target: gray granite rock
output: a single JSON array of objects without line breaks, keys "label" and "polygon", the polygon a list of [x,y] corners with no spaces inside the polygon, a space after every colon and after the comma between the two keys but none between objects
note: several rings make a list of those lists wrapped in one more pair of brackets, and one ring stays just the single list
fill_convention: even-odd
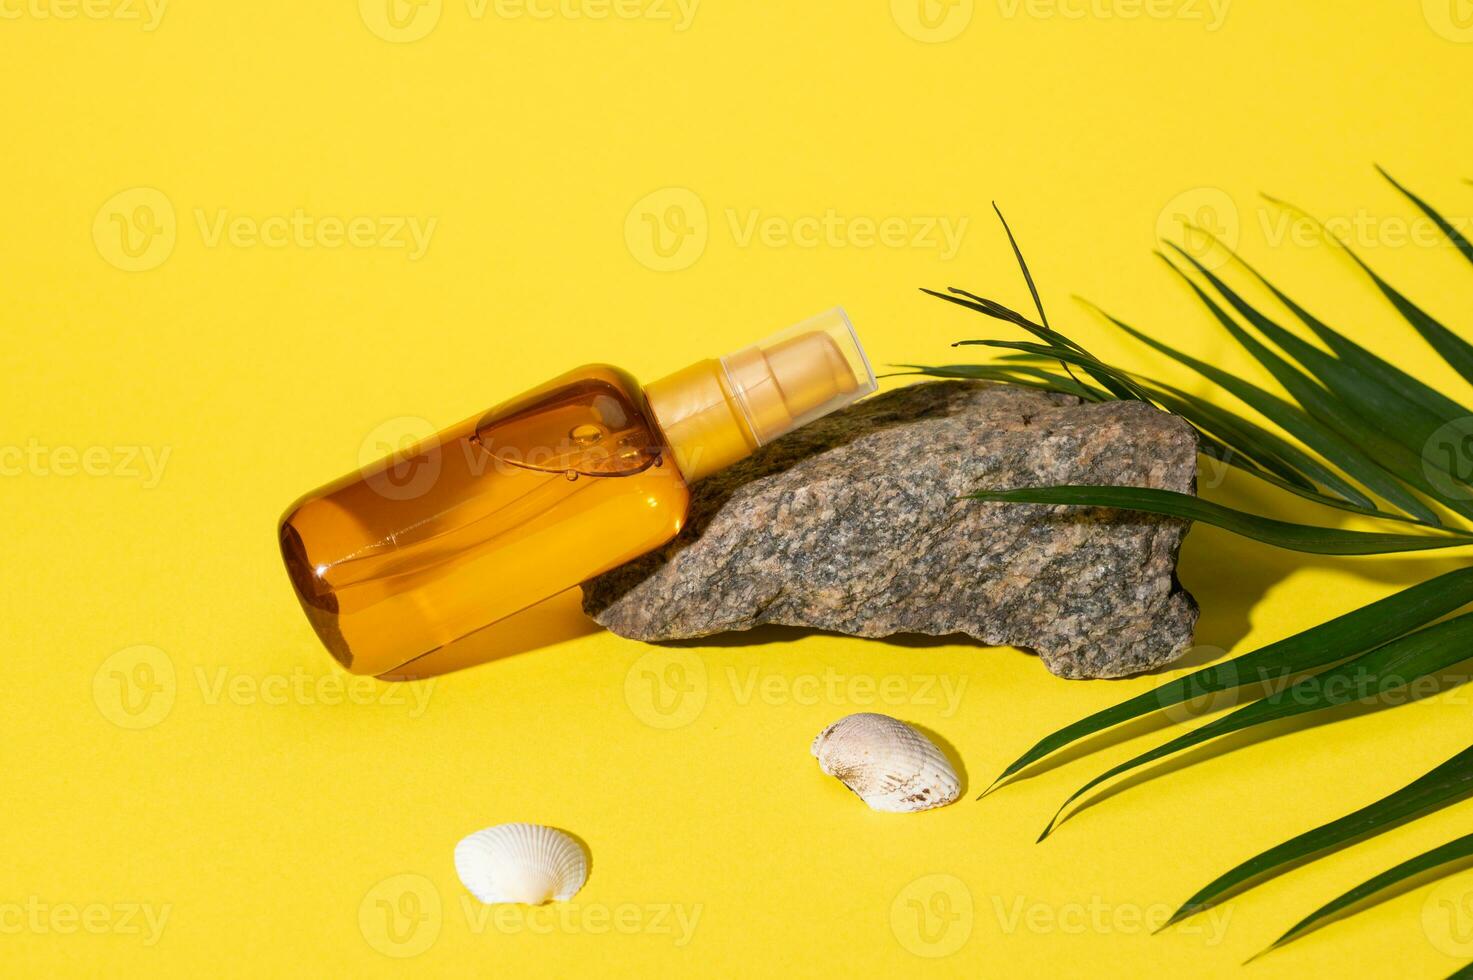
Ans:
[{"label": "gray granite rock", "polygon": [[986,503],[957,499],[968,490],[1056,484],[1126,484],[1193,492],[1196,466],[1196,435],[1184,421],[1137,402],[1084,404],[1069,396],[965,381],[922,383],[882,394],[798,431],[694,487],[690,521],[669,546],[585,584],[584,610],[618,635],[649,641],[690,638],[769,624],[809,627],[866,637],[967,634],[985,643],[1036,650],[1051,672],[1069,678],[1121,677],[1170,663],[1191,644],[1197,604],[1175,579],[1176,556],[1188,525],[1183,521],[1111,510]]}]

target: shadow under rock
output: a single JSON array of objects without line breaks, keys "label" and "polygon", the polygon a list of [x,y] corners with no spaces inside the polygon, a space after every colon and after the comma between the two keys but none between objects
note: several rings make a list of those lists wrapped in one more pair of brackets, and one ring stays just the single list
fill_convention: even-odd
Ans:
[{"label": "shadow under rock", "polygon": [[[1177,571],[1184,587],[1198,599],[1200,611],[1194,642],[1232,652],[1252,629],[1252,611],[1274,585],[1300,570],[1352,570],[1358,577],[1387,586],[1385,595],[1467,565],[1467,561],[1428,554],[1399,557],[1346,557],[1306,555],[1272,548],[1214,528],[1198,526],[1188,536]],[[1315,625],[1363,606],[1363,602],[1318,611],[1313,618]],[[1172,671],[1184,665],[1179,661],[1164,668]],[[1266,642],[1283,638],[1276,635]]]},{"label": "shadow under rock", "polygon": [[[1251,630],[1253,609],[1273,585],[1299,570],[1350,570],[1359,577],[1386,585],[1388,593],[1467,565],[1467,561],[1432,552],[1384,556],[1322,556],[1279,549],[1200,523],[1194,525],[1185,539],[1178,565],[1178,576],[1184,587],[1198,599],[1201,612],[1196,631],[1196,643],[1232,651]],[[1351,524],[1351,515],[1301,500],[1250,477],[1235,475],[1221,488],[1206,495],[1227,507],[1297,523],[1338,528]],[[1314,617],[1317,624],[1352,610],[1354,605],[1325,611]]]},{"label": "shadow under rock", "polygon": [[732,631],[691,638],[659,641],[654,645],[687,648],[707,647],[720,648],[792,643],[814,636],[838,637],[857,642],[922,649],[961,645],[983,648],[990,646],[966,634],[958,633],[937,636],[907,633],[883,637],[861,637],[823,629],[769,624],[742,631]]}]

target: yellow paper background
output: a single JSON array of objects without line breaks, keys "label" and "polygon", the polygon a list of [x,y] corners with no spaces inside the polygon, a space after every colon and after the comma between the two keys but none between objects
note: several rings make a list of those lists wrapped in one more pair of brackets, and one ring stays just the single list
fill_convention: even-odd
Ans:
[{"label": "yellow paper background", "polygon": [[[1359,340],[1468,397],[1341,256],[1294,233],[1260,189],[1345,222],[1369,259],[1436,314],[1466,330],[1473,283],[1464,260],[1408,222],[1413,213],[1370,169],[1378,161],[1457,217],[1473,210],[1467,100],[1473,45],[1457,0],[1363,3],[1173,0],[786,3],[668,2],[425,3],[350,2],[174,0],[158,20],[141,1],[0,0],[4,216],[0,231],[4,563],[0,639],[5,656],[0,955],[6,974],[35,976],[750,975],[1237,975],[1241,962],[1318,903],[1385,867],[1465,831],[1467,804],[1399,829],[1248,893],[1209,919],[1153,938],[1145,924],[1241,858],[1398,787],[1468,743],[1467,700],[1456,695],[1244,741],[1085,810],[1043,846],[1032,841],[1057,802],[1088,776],[1166,736],[1139,726],[989,798],[910,818],[871,813],[815,768],[808,740],[837,716],[874,707],[927,726],[964,759],[971,796],[1035,737],[1163,680],[1065,683],[1016,650],[807,637],[659,649],[584,630],[536,648],[568,625],[553,611],[527,633],[529,651],[415,688],[344,682],[291,600],[272,525],[286,502],[422,423],[449,424],[574,364],[603,359],[651,378],[842,302],[879,363],[943,360],[953,338],[1012,333],[915,290],[957,284],[1021,306],[1028,300],[989,206],[999,200],[1020,236],[1056,321],[1099,352],[1161,368],[1069,300],[1075,292],[1222,365],[1249,370],[1149,250],[1180,213],[1218,223],[1301,300]],[[1245,652],[1454,564],[1451,559],[1303,560],[1198,528],[1184,550],[1182,577],[1204,606],[1199,642]],[[1472,877],[1404,894],[1248,967],[1256,977],[1325,973],[1440,977],[1473,957]],[[472,829],[515,819],[571,829],[592,850],[592,878],[569,909],[489,914],[467,900],[450,864],[454,841]],[[423,254],[381,241],[400,217],[433,229]],[[1226,499],[1326,520],[1239,480]],[[361,243],[336,246],[322,219],[368,218]],[[894,217],[909,233],[867,246],[865,227]],[[673,220],[657,251],[645,216]],[[927,224],[963,229],[955,253]]]}]

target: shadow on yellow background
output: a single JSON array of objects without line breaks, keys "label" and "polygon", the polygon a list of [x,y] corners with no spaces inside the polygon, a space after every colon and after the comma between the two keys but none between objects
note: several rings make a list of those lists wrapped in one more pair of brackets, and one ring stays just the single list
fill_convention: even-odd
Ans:
[{"label": "shadow on yellow background", "polygon": [[414,660],[392,673],[380,676],[383,681],[412,681],[432,678],[552,646],[599,632],[601,628],[582,612],[580,589],[566,591]]}]

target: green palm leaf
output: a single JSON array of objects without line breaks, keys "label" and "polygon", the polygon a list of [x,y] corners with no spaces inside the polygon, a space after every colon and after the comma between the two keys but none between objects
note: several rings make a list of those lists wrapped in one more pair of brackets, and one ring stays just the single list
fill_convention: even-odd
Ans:
[{"label": "green palm leaf", "polygon": [[[1082,347],[1055,331],[1035,323],[997,303],[952,287],[945,293],[929,289],[921,289],[924,293],[945,301],[1018,326],[1032,334],[1053,350],[1085,353]],[[1134,400],[1138,397],[1127,386],[1123,386],[1107,374],[1102,376],[1091,373],[1097,382],[1114,396],[1126,400]]]},{"label": "green palm leaf", "polygon": [[[1212,240],[1239,265],[1274,295],[1275,299],[1306,326],[1332,350],[1338,361],[1291,334],[1283,334],[1286,344],[1277,336],[1271,337],[1286,351],[1319,376],[1316,366],[1340,363],[1365,380],[1378,384],[1378,388],[1340,393],[1352,404],[1360,404],[1362,398],[1379,398],[1385,395],[1402,397],[1421,406],[1442,422],[1473,415],[1469,410],[1444,394],[1371,352],[1320,320],[1286,294],[1256,268],[1209,230],[1192,225],[1192,229]],[[1379,401],[1366,401],[1366,407],[1379,405]],[[1302,357],[1301,353],[1309,355],[1313,362]]]},{"label": "green palm leaf", "polygon": [[[1324,386],[1324,392],[1245,333],[1236,323],[1219,318],[1242,344],[1259,359],[1306,409],[1348,437],[1362,440],[1367,449],[1399,478],[1463,516],[1473,518],[1473,489],[1455,470],[1423,451],[1437,429],[1461,415],[1442,418],[1376,379],[1363,374],[1285,330],[1251,306],[1189,254],[1177,249],[1246,320],[1298,361]],[[1425,465],[1434,466],[1469,490],[1457,496],[1440,491],[1422,472]]]},{"label": "green palm leaf", "polygon": [[[1439,518],[1398,480],[1425,482],[1420,470],[1421,461],[1346,409],[1325,389],[1255,339],[1179,268],[1162,256],[1167,265],[1182,278],[1214,316],[1243,347],[1270,372],[1310,416],[1327,427],[1326,438],[1334,445],[1338,443],[1344,456],[1341,468],[1361,480],[1362,484],[1405,512],[1427,523],[1440,524]],[[1328,459],[1337,460],[1336,456],[1325,454]]]},{"label": "green palm leaf", "polygon": [[[1319,504],[1370,517],[1419,524],[1426,523],[1409,516],[1368,507],[1322,493],[1306,476],[1295,470],[1287,460],[1305,458],[1301,450],[1266,429],[1174,387],[1101,365],[1107,370],[1130,379],[1134,388],[1156,405],[1192,423],[1199,436],[1199,452],[1282,489]],[[1112,399],[1108,393],[1034,366],[1042,361],[1055,362],[1053,354],[1024,353],[1005,355],[1000,363],[985,365],[951,365],[935,366],[904,364],[895,366],[913,369],[899,374],[914,374],[940,378],[989,380],[1078,396],[1095,403]]]},{"label": "green palm leaf", "polygon": [[1082,719],[1047,736],[1004,769],[993,785],[1080,739],[1144,715],[1213,693],[1256,683],[1267,683],[1364,653],[1473,602],[1473,567],[1455,570],[1224,663],[1212,665]]},{"label": "green palm leaf", "polygon": [[1436,869],[1451,870],[1448,866],[1473,855],[1473,834],[1469,834],[1432,849],[1399,864],[1375,876],[1347,891],[1302,919],[1271,944],[1263,953],[1271,951],[1289,943],[1325,923],[1331,917],[1393,886]]},{"label": "green palm leaf", "polygon": [[[1380,515],[1378,511],[1338,496],[1332,497],[1320,492],[1310,476],[1320,468],[1293,444],[1249,420],[1239,417],[1183,390],[1161,383],[1143,383],[1142,387],[1158,406],[1193,423],[1201,436],[1212,434],[1216,440],[1232,449],[1223,461],[1262,477],[1265,471],[1277,478],[1269,481],[1318,503],[1367,514]],[[1307,459],[1310,464],[1308,474],[1294,467]],[[1244,458],[1256,464],[1257,469],[1241,466]],[[1215,456],[1206,445],[1199,447]]]},{"label": "green palm leaf", "polygon": [[[1378,513],[1370,499],[1307,453],[1292,444],[1200,400],[1174,390],[1177,411],[1203,428],[1228,432],[1230,442],[1265,468],[1272,470],[1291,482],[1299,482],[1304,488],[1313,490],[1316,484],[1327,486],[1341,495],[1341,499],[1355,505],[1357,510],[1367,513]],[[1106,373],[1130,388],[1139,400],[1152,401],[1154,396],[1129,375],[1088,356],[1072,351],[1051,351],[1038,345],[1025,342],[986,340],[961,341],[953,346],[984,346],[1021,351],[1038,356],[1056,356],[1065,362],[1078,364],[1094,374]],[[1266,399],[1272,399],[1285,407],[1289,407],[1266,392],[1254,389]],[[1214,419],[1202,425],[1203,416]]]},{"label": "green palm leaf", "polygon": [[[1307,476],[1295,470],[1291,462],[1305,459],[1304,453],[1287,441],[1253,422],[1170,385],[1115,368],[1106,368],[1132,380],[1135,388],[1159,407],[1192,423],[1199,436],[1199,451],[1285,490],[1322,505],[1377,518],[1440,527],[1440,522],[1428,522],[1415,517],[1361,505],[1322,493]],[[1014,369],[1054,358],[1025,352],[1005,355],[998,359]],[[984,375],[956,373],[961,366],[938,368],[908,365],[917,369],[917,373],[941,377],[980,377]],[[1065,386],[1064,379],[1057,379],[1059,384],[1039,386],[1049,390],[1076,393],[1076,389]],[[1010,380],[1003,375],[985,375],[994,380]]]},{"label": "green palm leaf", "polygon": [[[1329,347],[1346,366],[1368,381],[1377,382],[1379,389],[1342,392],[1342,396],[1353,403],[1366,399],[1363,403],[1368,409],[1379,410],[1381,392],[1402,397],[1423,407],[1435,417],[1444,422],[1468,416],[1473,413],[1454,400],[1361,346],[1320,320],[1280,290],[1238,254],[1229,250],[1237,262],[1271,292],[1277,300]],[[1298,351],[1283,348],[1313,370],[1314,365],[1300,357],[1299,351],[1312,351],[1319,355],[1319,363],[1325,364],[1323,353],[1301,341]]]},{"label": "green palm leaf", "polygon": [[1083,368],[1096,378],[1108,378],[1130,393],[1131,400],[1149,400],[1134,384],[1126,373],[1105,364],[1087,353],[1077,350],[1019,341],[985,340],[965,340],[954,343],[952,347],[977,346],[1015,350],[1054,359],[1066,366],[1073,364]]},{"label": "green palm leaf", "polygon": [[1473,262],[1473,245],[1449,222],[1426,202],[1397,181],[1383,168],[1378,165],[1376,170],[1401,193],[1433,221],[1446,236],[1469,260]]},{"label": "green palm leaf", "polygon": [[[1473,481],[1462,475],[1455,453],[1445,461],[1426,451],[1447,427],[1473,416],[1459,401],[1360,346],[1298,304],[1229,248],[1228,252],[1328,349],[1322,349],[1262,313],[1190,254],[1172,245],[1208,286],[1168,259],[1212,316],[1282,387],[1290,401],[1152,338],[1111,316],[1110,322],[1229,392],[1291,438],[1287,439],[1234,411],[1104,362],[1053,329],[1011,231],[1008,235],[1043,324],[959,288],[930,294],[1029,330],[1040,343],[977,342],[1013,351],[977,374],[960,373],[957,366],[916,369],[922,374],[1010,381],[1096,400],[1137,398],[1179,415],[1197,430],[1200,451],[1301,497],[1364,516],[1421,525],[1433,533],[1403,534],[1303,525],[1245,513],[1188,495],[1148,488],[1071,486],[979,491],[968,496],[979,501],[1118,508],[1207,523],[1276,547],[1324,555],[1369,555],[1462,547],[1473,544],[1473,532],[1447,526],[1433,504],[1473,520]],[[1047,735],[1004,770],[998,782],[1095,732],[1205,694],[1299,675],[1294,683],[1102,773],[1068,798],[1039,838],[1047,837],[1073,803],[1107,780],[1230,733],[1375,697],[1469,658],[1473,644],[1473,612],[1437,621],[1473,601],[1473,569],[1459,569],[1223,664],[1204,668]],[[1431,811],[1473,791],[1472,748],[1396,793],[1247,861],[1193,896],[1170,921],[1175,922],[1295,863]],[[1346,252],[1410,326],[1465,380],[1473,381],[1473,346],[1396,289],[1318,221],[1326,237]],[[1289,930],[1275,945],[1288,942],[1390,886],[1473,852],[1466,837],[1404,862],[1323,906]],[[1470,260],[1473,255],[1468,239],[1433,207],[1382,171],[1383,175]],[[1088,372],[1099,388],[1079,383],[1072,367]],[[1044,360],[1061,363],[1069,379],[1045,369]],[[1453,975],[1473,977],[1473,964]]]},{"label": "green palm leaf", "polygon": [[1473,346],[1418,306],[1383,279],[1353,251],[1316,219],[1285,201],[1265,195],[1270,202],[1291,209],[1310,218],[1369,276],[1378,289],[1392,304],[1407,322],[1420,333],[1454,370],[1469,382],[1473,382]]},{"label": "green palm leaf", "polygon": [[[1373,803],[1336,820],[1324,824],[1250,858],[1219,877],[1188,899],[1161,928],[1169,926],[1218,903],[1250,883],[1261,884],[1305,859],[1386,831],[1396,824],[1428,814],[1464,797],[1473,790],[1473,747],[1470,747],[1402,788]],[[1458,619],[1443,625],[1450,628]]]},{"label": "green palm leaf", "polygon": [[[1302,450],[1266,429],[1173,386],[1132,373],[1101,365],[1129,382],[1148,401],[1192,424],[1200,437],[1199,451],[1321,504],[1369,515],[1394,519],[1400,516],[1358,505],[1339,497],[1330,497],[1320,492],[1309,477],[1295,469],[1290,460],[1308,459]],[[1013,367],[1037,364],[1052,357],[1024,350],[1018,353],[1003,355],[999,360]],[[1025,348],[1030,345],[1003,343],[1002,347]],[[933,373],[921,367],[921,373]]]},{"label": "green palm leaf", "polygon": [[[1412,512],[1411,516],[1383,511],[1357,489],[1302,450],[1246,420],[1178,390],[1106,365],[1050,326],[1038,324],[993,301],[954,287],[946,293],[923,289],[924,293],[1024,328],[1045,343],[1039,344],[982,340],[961,342],[955,346],[980,345],[1014,349],[1023,357],[1059,362],[1068,370],[1071,364],[1084,368],[1115,397],[1150,401],[1191,421],[1203,438],[1202,451],[1280,487],[1322,504],[1357,513],[1433,526],[1440,524],[1435,515],[1381,471],[1371,459],[1331,431],[1322,438],[1337,441],[1337,446],[1365,468],[1364,473],[1386,496]],[[1266,392],[1256,389],[1260,406],[1271,403],[1283,412],[1296,413],[1307,427],[1316,423]],[[1071,370],[1069,382],[1045,383],[1029,380],[1031,386],[1080,394],[1080,385]],[[958,365],[932,369],[914,365],[917,371],[939,377],[980,377],[984,375],[958,373]],[[1015,242],[1008,233],[1032,293],[1037,291]],[[989,373],[990,380],[1017,381],[1012,375]],[[1337,495],[1330,496],[1320,492],[1315,483],[1325,484]],[[1035,301],[1043,318],[1042,301]]]},{"label": "green palm leaf", "polygon": [[[1293,435],[1342,471],[1390,500],[1394,494],[1406,494],[1370,457],[1353,445],[1317,423],[1296,406],[1230,373],[1177,350],[1108,314],[1099,311],[1111,322],[1138,340],[1191,368],[1232,394]],[[1373,506],[1371,500],[1358,489],[1323,466],[1314,464],[1317,482],[1366,507]]]},{"label": "green palm leaf", "polygon": [[1119,775],[1226,734],[1310,712],[1377,697],[1473,656],[1473,612],[1405,636],[1295,683],[1284,690],[1254,702],[1116,766],[1089,781],[1067,799],[1039,837],[1040,841],[1050,835],[1068,806],[1095,787]]},{"label": "green palm leaf", "polygon": [[1015,384],[1047,391],[1074,395],[1091,402],[1114,400],[1108,393],[1079,381],[1028,365],[935,365],[897,364],[896,367],[910,368],[910,371],[897,373],[941,378],[983,380]]},{"label": "green palm leaf", "polygon": [[1049,487],[978,491],[967,496],[978,501],[1105,507],[1140,511],[1206,523],[1267,544],[1299,552],[1329,555],[1368,555],[1464,547],[1473,544],[1473,534],[1450,530],[1434,535],[1414,535],[1346,530],[1285,522],[1230,509],[1194,496],[1161,489],[1113,486],[1056,486]]}]

